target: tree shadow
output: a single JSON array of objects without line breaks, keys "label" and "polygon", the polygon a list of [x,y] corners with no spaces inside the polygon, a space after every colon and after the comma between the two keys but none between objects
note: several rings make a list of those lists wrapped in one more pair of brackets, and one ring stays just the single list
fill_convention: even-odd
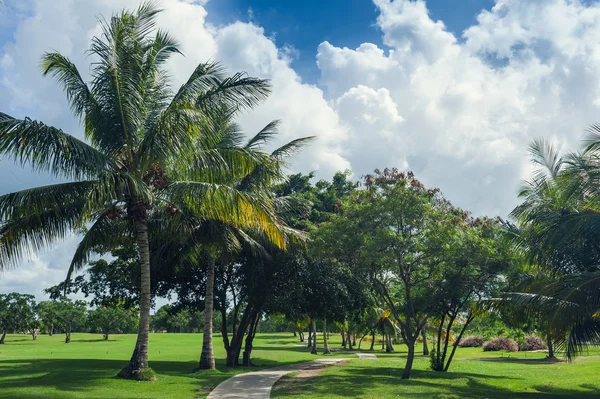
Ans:
[{"label": "tree shadow", "polygon": [[[385,367],[353,367],[343,369],[343,373],[336,374],[335,370],[331,373],[313,379],[294,382],[292,378],[287,380],[284,388],[277,390],[276,398],[282,396],[292,398],[298,394],[304,397],[344,397],[351,398],[376,397],[376,392],[381,391],[387,392],[390,397],[415,398],[432,398],[436,397],[463,399],[494,399],[539,397],[541,395],[547,398],[599,398],[600,388],[591,384],[579,385],[587,391],[546,386],[530,386],[531,392],[515,392],[506,387],[484,383],[484,380],[518,380],[520,377],[493,376],[473,373],[455,372],[439,373],[421,370],[413,370],[410,380],[400,380],[403,368]],[[331,387],[335,387],[334,396]]]}]

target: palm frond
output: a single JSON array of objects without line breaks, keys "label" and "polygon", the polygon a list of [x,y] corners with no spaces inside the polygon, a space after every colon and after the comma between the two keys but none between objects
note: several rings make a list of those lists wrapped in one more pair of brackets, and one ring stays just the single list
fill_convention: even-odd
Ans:
[{"label": "palm frond", "polygon": [[278,131],[278,127],[280,124],[280,120],[274,120],[269,123],[254,136],[247,141],[245,148],[255,150],[260,150],[262,146],[266,145],[277,135]]},{"label": "palm frond", "polygon": [[299,138],[292,141],[278,148],[272,152],[271,156],[275,158],[280,159],[296,154],[303,147],[315,139],[315,136],[308,136],[310,137]]},{"label": "palm frond", "polygon": [[19,120],[0,112],[0,152],[7,155],[24,166],[29,164],[36,170],[49,172],[56,176],[79,179],[86,177],[94,176],[115,166],[111,160],[98,150],[78,139],[65,133],[61,130],[30,119]]}]

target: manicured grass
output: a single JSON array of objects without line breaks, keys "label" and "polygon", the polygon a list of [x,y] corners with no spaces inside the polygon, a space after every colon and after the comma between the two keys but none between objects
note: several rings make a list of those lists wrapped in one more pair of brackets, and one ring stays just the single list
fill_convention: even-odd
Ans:
[{"label": "manicured grass", "polygon": [[[204,398],[213,386],[237,373],[315,359],[291,334],[262,334],[256,338],[253,360],[259,367],[234,369],[224,367],[225,356],[220,335],[215,333],[215,352],[218,370],[211,372],[193,372],[199,357],[202,339],[202,334],[150,334],[150,365],[157,372],[158,382],[137,382],[123,380],[113,377],[128,361],[135,342],[135,335],[112,335],[109,341],[103,341],[101,335],[73,334],[71,344],[64,344],[64,335],[41,336],[34,342],[29,336],[8,335],[5,345],[0,345],[0,398]],[[405,347],[397,346],[397,352],[390,355],[376,349],[377,360],[357,359],[352,354],[334,353],[334,357],[348,357],[353,358],[347,365],[330,367],[318,378],[285,385],[285,390],[276,390],[273,396],[280,398],[458,398],[514,398],[529,397],[560,398],[572,397],[583,398],[600,397],[600,381],[597,374],[600,369],[600,348],[573,364],[545,362],[545,353],[516,353],[484,352],[478,348],[459,349],[449,373],[435,373],[428,370],[428,358],[418,357],[412,380],[402,381],[400,376],[405,359]],[[331,348],[339,348],[339,336],[331,335]]]},{"label": "manicured grass", "polygon": [[150,398],[205,398],[211,388],[234,374],[284,364],[315,359],[305,348],[293,346],[299,342],[289,334],[266,334],[257,336],[253,353],[253,361],[259,367],[230,369],[224,366],[225,356],[220,334],[215,334],[214,344],[218,370],[211,372],[193,372],[200,355],[202,340],[202,334],[150,334],[150,366],[157,372],[158,382],[139,382],[122,380],[114,377],[130,358],[135,342],[135,335],[112,335],[108,341],[103,341],[100,334],[72,334],[72,343],[64,344],[64,335],[40,336],[34,342],[30,336],[16,335],[7,335],[5,345],[0,345],[0,398]]},{"label": "manicured grass", "polygon": [[[376,350],[377,360],[354,359],[345,365],[328,368],[320,377],[308,380],[294,381],[293,376],[287,376],[275,387],[272,397],[301,399],[316,398],[322,399],[339,398],[383,399],[388,398],[443,398],[447,399],[482,398],[568,398],[600,398],[600,356],[600,348],[591,351],[590,356],[570,364],[562,362],[546,362],[544,353],[528,353],[484,352],[478,348],[462,348],[457,351],[456,358],[448,373],[437,373],[429,370],[429,359],[421,355],[417,358],[411,380],[401,380],[400,377],[405,360],[406,347],[396,346],[400,353],[386,354]],[[485,361],[480,358],[490,359]]]}]

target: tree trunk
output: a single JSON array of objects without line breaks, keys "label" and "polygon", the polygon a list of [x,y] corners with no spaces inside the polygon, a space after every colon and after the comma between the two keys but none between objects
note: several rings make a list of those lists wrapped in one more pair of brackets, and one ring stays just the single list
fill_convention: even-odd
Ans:
[{"label": "tree trunk", "polygon": [[548,358],[551,359],[555,359],[554,349],[553,347],[552,338],[550,334],[548,334],[547,337],[548,354]]},{"label": "tree trunk", "polygon": [[204,319],[204,324],[203,345],[199,365],[199,369],[207,370],[215,370],[215,362],[213,350],[212,334],[213,320],[213,313],[215,266],[214,259],[209,257],[207,266],[208,266],[205,300]]},{"label": "tree trunk", "polygon": [[107,334],[106,332],[104,335],[103,333],[104,340],[108,340],[109,336],[108,332]]},{"label": "tree trunk", "polygon": [[388,334],[386,336],[385,342],[386,340],[386,353],[390,353],[393,352],[393,348],[391,340],[391,336],[392,335]]},{"label": "tree trunk", "polygon": [[327,328],[326,319],[325,317],[323,320],[323,329],[324,347],[323,354],[331,354],[331,352],[328,346]]},{"label": "tree trunk", "polygon": [[424,327],[421,332],[421,334],[423,342],[423,354],[424,356],[428,356],[429,354],[429,350],[428,346],[426,333]]},{"label": "tree trunk", "polygon": [[70,329],[67,329],[66,334],[65,343],[67,343],[67,344],[71,342]]},{"label": "tree trunk", "polygon": [[307,346],[308,348],[312,348],[312,323],[309,323],[308,330],[308,338],[307,342],[308,342]]},{"label": "tree trunk", "polygon": [[0,344],[5,344],[5,338],[7,333],[6,329],[3,329],[2,337],[0,339]]},{"label": "tree trunk", "polygon": [[151,294],[150,265],[150,255],[147,220],[145,213],[135,221],[134,225],[140,260],[140,277],[141,281],[140,290],[141,295],[140,300],[140,315],[138,333],[136,344],[128,366],[121,370],[118,376],[123,378],[134,379],[144,379],[143,372],[148,369],[148,342],[150,326]]},{"label": "tree trunk", "polygon": [[304,335],[303,331],[299,331],[300,342],[303,343],[304,341]]},{"label": "tree trunk", "polygon": [[343,327],[341,330],[342,346],[342,348],[346,349],[346,338],[345,333]]},{"label": "tree trunk", "polygon": [[373,351],[374,349],[375,342],[376,338],[375,330],[373,328],[372,333],[372,337],[370,338],[372,338],[371,342],[370,351]]},{"label": "tree trunk", "polygon": [[53,325],[50,325],[48,332],[48,335],[51,336],[53,335]]},{"label": "tree trunk", "polygon": [[354,347],[356,347],[357,343],[356,345],[356,333],[353,334],[352,345]]},{"label": "tree trunk", "polygon": [[314,319],[312,320],[313,338],[311,354],[317,354],[317,345],[316,324],[316,320]]},{"label": "tree trunk", "polygon": [[415,353],[415,349],[414,340],[413,341],[411,336],[407,342],[408,350],[407,361],[401,377],[403,379],[409,379],[410,377],[411,372]]}]

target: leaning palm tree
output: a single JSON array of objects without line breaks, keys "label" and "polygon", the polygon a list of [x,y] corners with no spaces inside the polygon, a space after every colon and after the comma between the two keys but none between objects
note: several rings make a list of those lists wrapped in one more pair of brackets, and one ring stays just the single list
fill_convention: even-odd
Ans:
[{"label": "leaning palm tree", "polygon": [[[63,87],[74,115],[82,120],[87,144],[59,129],[28,118],[18,119],[0,112],[0,152],[23,164],[71,181],[12,193],[0,197],[0,269],[18,264],[24,256],[60,241],[72,232],[85,227],[86,231],[74,255],[68,275],[83,266],[97,243],[116,239],[110,227],[114,220],[120,218],[128,222],[124,234],[135,236],[141,264],[140,324],[137,342],[129,364],[119,375],[129,378],[143,378],[148,375],[148,339],[150,315],[150,257],[147,221],[162,208],[184,208],[204,217],[234,225],[251,227],[262,231],[275,241],[282,239],[279,231],[271,226],[266,205],[226,184],[215,184],[231,174],[248,173],[265,160],[248,151],[197,151],[198,136],[210,134],[210,130],[201,129],[213,111],[224,106],[237,109],[250,108],[269,95],[268,81],[247,77],[241,73],[228,77],[217,63],[201,63],[179,90],[171,91],[164,63],[173,55],[180,53],[177,42],[167,33],[156,29],[155,19],[160,10],[146,2],[134,12],[124,11],[102,23],[102,36],[93,38],[89,52],[93,60],[91,81],[87,84],[73,63],[61,54],[51,53],[43,55],[42,68],[44,75],[54,76]],[[177,175],[170,176],[168,172],[184,158],[187,162],[186,169],[179,167]],[[211,142],[211,137],[203,137],[204,142]]]}]

